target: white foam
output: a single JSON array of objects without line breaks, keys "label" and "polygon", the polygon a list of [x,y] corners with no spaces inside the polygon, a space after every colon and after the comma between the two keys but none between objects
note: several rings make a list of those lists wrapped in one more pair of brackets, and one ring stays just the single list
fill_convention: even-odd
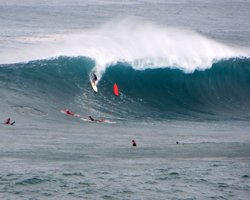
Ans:
[{"label": "white foam", "polygon": [[16,43],[19,45],[13,49],[6,47],[6,51],[2,53],[0,63],[20,62],[55,57],[63,55],[70,56],[88,56],[96,61],[95,71],[99,77],[105,71],[106,67],[119,61],[124,61],[130,63],[135,69],[142,70],[146,68],[167,67],[179,68],[187,72],[191,72],[197,69],[205,69],[210,67],[214,61],[232,57],[247,56],[246,51],[227,46],[204,36],[193,31],[177,28],[162,27],[154,24],[142,21],[128,19],[121,21],[113,21],[98,28],[90,30],[84,30],[78,33],[61,35],[51,35],[36,37],[17,38]]}]

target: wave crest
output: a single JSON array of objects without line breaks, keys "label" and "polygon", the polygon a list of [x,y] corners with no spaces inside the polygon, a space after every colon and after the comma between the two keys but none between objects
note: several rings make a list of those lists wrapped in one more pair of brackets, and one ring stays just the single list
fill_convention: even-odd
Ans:
[{"label": "wave crest", "polygon": [[104,73],[107,67],[118,62],[126,62],[138,70],[142,70],[148,68],[156,68],[163,67],[178,68],[188,72],[192,72],[197,69],[206,69],[211,67],[213,63],[219,60],[234,57],[249,56],[247,50],[242,50],[228,46],[208,38],[191,30],[187,30],[179,28],[169,27],[164,27],[148,22],[143,21],[136,19],[129,18],[129,19],[117,21],[112,21],[98,28],[85,30],[73,34],[55,35],[48,35],[36,37],[17,38],[17,49],[22,49],[22,51],[13,49],[11,50],[7,48],[1,57],[1,63],[10,63],[62,56],[86,56],[96,61],[95,71],[99,77]]}]

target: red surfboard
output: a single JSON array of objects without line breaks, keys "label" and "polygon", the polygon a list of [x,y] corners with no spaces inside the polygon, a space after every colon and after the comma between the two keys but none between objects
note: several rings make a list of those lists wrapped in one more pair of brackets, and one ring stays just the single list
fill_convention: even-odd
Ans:
[{"label": "red surfboard", "polygon": [[119,92],[117,84],[114,84],[113,91],[116,96],[120,95],[119,94]]}]

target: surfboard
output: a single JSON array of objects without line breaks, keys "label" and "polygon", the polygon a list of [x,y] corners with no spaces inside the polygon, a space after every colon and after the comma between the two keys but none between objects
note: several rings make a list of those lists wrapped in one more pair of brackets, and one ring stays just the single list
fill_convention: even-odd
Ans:
[{"label": "surfboard", "polygon": [[95,82],[91,80],[91,82],[90,80],[92,88],[96,94],[98,91],[98,89]]},{"label": "surfboard", "polygon": [[68,114],[66,109],[62,110],[60,110],[60,112],[66,115],[72,116],[75,117],[80,117],[80,115],[78,114],[72,113],[70,110],[70,114],[69,112]]},{"label": "surfboard", "polygon": [[112,124],[116,123],[116,122],[108,120],[95,120],[93,121],[88,118],[79,118],[82,120],[87,122],[91,122],[102,123],[107,123]]},{"label": "surfboard", "polygon": [[119,92],[117,84],[114,84],[113,91],[116,96],[120,95],[119,94]]}]

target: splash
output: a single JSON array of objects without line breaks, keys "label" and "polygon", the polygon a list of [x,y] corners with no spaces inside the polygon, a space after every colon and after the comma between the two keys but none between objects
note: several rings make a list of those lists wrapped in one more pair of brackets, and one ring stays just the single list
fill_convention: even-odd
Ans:
[{"label": "splash", "polygon": [[36,37],[17,38],[18,47],[16,51],[12,49],[11,54],[7,49],[1,59],[1,63],[20,62],[32,60],[56,57],[63,55],[68,56],[85,56],[95,60],[96,65],[91,73],[95,73],[100,78],[108,66],[116,64],[118,62],[124,62],[128,63],[138,70],[143,70],[147,68],[162,68],[166,67],[175,68],[179,68],[186,72],[192,72],[197,69],[205,69],[211,67],[214,62],[223,59],[234,57],[247,56],[247,53],[242,50],[230,47],[208,38],[193,31],[179,28],[168,27],[164,27],[147,22],[128,19],[121,21],[112,21],[98,28],[85,30],[73,34],[55,35],[51,35]]}]

